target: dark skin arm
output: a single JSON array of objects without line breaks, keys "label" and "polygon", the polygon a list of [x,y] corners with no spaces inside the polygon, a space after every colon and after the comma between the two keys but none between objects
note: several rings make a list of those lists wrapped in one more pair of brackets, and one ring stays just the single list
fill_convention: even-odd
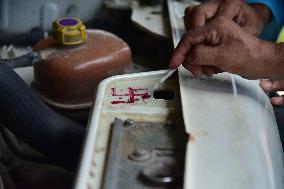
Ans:
[{"label": "dark skin arm", "polygon": [[170,68],[176,68],[182,64],[196,76],[200,76],[204,74],[209,75],[224,71],[237,74],[249,79],[269,78],[272,79],[284,79],[284,45],[261,40],[243,30],[239,25],[232,21],[221,17],[214,19],[202,27],[197,28],[189,31],[184,35],[173,55],[170,64]]},{"label": "dark skin arm", "polygon": [[[204,26],[206,23],[219,17],[226,18],[233,21],[237,24],[241,26],[243,30],[254,35],[258,35],[261,31],[264,25],[270,20],[271,14],[269,9],[265,6],[260,4],[248,5],[243,2],[239,0],[209,0],[197,6],[192,6],[187,8],[185,12],[184,22],[187,30],[195,29]],[[212,76],[212,74],[217,73],[223,71],[218,68],[211,66],[204,66],[200,67],[199,65],[188,65],[187,67],[194,75],[199,76],[203,75]]]},{"label": "dark skin arm", "polygon": [[[209,0],[198,6],[188,7],[185,12],[185,25],[187,30],[195,29],[204,25],[211,20],[217,17],[224,17],[233,21],[242,27],[246,31],[254,35],[258,35],[266,23],[270,21],[271,15],[269,8],[264,5],[260,4],[245,5],[237,0]],[[269,45],[268,41],[261,49],[266,48],[265,53],[256,53],[252,51],[246,56],[250,57],[250,54],[266,54],[264,58],[272,60],[271,61],[267,60],[265,64],[273,65],[268,69],[272,78],[282,78],[281,70],[274,67],[282,67],[284,58],[283,51],[284,53],[283,44]],[[192,45],[191,52],[188,52],[188,57],[190,54],[194,56],[188,61],[183,62],[186,68],[192,72],[196,76],[200,76],[204,74],[211,77],[214,73],[218,73],[224,71],[219,67],[210,65],[186,64],[195,59],[199,60],[202,58],[197,58],[199,53],[205,47],[195,47]],[[284,91],[284,80],[262,80],[259,85],[267,92]],[[274,105],[284,105],[284,95],[279,97],[272,97],[270,102]],[[258,77],[265,77],[264,74],[260,75],[261,71],[257,71]],[[199,57],[207,55],[201,53]],[[235,59],[243,59],[238,56]],[[245,43],[242,45],[237,45],[245,47]],[[224,60],[226,55],[222,54]],[[236,42],[234,42],[236,48],[237,47]],[[265,42],[259,42],[258,45]],[[248,76],[250,77],[256,77],[255,76]],[[206,44],[207,46],[210,42]]]}]

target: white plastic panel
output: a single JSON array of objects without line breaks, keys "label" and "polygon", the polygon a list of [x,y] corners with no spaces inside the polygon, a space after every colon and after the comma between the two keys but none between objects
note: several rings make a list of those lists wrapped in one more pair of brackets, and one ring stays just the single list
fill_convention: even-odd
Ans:
[{"label": "white plastic panel", "polygon": [[[274,189],[283,188],[283,171],[282,148],[277,126],[275,120],[273,110],[269,100],[261,89],[256,81],[248,81],[236,76],[227,73],[218,75],[213,78],[208,78],[194,79],[185,71],[179,69],[184,120],[187,131],[191,135],[187,148],[185,183],[185,188],[190,189],[253,189]],[[232,79],[233,76],[236,86],[234,95],[234,90]]]}]

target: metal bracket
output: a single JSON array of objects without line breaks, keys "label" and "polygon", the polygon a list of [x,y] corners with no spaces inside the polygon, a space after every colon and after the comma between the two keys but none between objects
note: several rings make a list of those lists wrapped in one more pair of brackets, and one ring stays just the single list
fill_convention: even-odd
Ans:
[{"label": "metal bracket", "polygon": [[108,155],[107,164],[104,181],[104,189],[111,189],[115,188],[128,189],[142,189],[159,187],[164,188],[182,188],[183,183],[185,148],[186,148],[187,136],[184,130],[184,127],[170,123],[166,124],[145,122],[136,122],[133,120],[128,119],[124,121],[116,118],[113,127]]}]

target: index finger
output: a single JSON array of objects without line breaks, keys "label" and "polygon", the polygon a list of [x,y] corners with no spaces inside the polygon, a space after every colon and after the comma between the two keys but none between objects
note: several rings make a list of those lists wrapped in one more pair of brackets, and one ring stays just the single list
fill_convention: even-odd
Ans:
[{"label": "index finger", "polygon": [[191,6],[186,8],[185,10],[184,23],[186,30],[194,29],[194,28],[203,26],[206,22],[206,14],[205,9],[207,7],[203,7],[203,5],[199,5],[201,6]]},{"label": "index finger", "polygon": [[199,29],[192,30],[188,32],[185,33],[174,51],[174,52],[170,61],[169,67],[173,69],[179,67],[185,60],[187,56],[187,54],[191,49],[193,46],[204,42],[206,36],[204,35],[206,34],[204,29],[202,28],[197,28]]}]

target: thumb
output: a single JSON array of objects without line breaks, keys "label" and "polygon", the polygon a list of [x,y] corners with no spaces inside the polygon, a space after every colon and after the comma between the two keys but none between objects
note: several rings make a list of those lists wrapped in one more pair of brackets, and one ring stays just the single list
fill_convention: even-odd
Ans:
[{"label": "thumb", "polygon": [[279,96],[277,97],[272,97],[271,99],[271,103],[276,106],[280,106],[284,105],[284,97],[283,96]]}]

